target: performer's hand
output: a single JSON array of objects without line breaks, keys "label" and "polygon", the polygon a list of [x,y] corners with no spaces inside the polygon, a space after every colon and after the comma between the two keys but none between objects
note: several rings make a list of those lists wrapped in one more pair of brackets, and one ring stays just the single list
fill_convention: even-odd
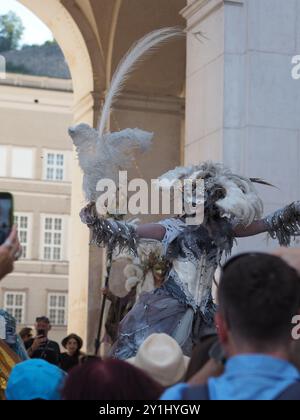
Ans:
[{"label": "performer's hand", "polygon": [[102,295],[106,297],[109,301],[113,303],[117,298],[110,290],[108,287],[105,287],[101,289],[101,291]]},{"label": "performer's hand", "polygon": [[273,255],[277,256],[281,258],[288,264],[294,268],[300,273],[300,249],[295,249],[282,247],[273,252]]},{"label": "performer's hand", "polygon": [[107,296],[109,293],[109,288],[107,287],[105,287],[101,289],[101,292],[103,296]]},{"label": "performer's hand", "polygon": [[95,217],[98,217],[96,207],[95,202],[90,202],[80,211],[80,215],[81,221],[89,227],[91,226]]}]

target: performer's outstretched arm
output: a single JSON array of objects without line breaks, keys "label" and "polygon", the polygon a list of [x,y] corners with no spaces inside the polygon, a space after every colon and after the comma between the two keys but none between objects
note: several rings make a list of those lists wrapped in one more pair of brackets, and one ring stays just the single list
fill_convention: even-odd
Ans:
[{"label": "performer's outstretched arm", "polygon": [[82,222],[86,224],[90,229],[92,234],[91,243],[95,244],[100,247],[104,246],[111,251],[118,247],[119,251],[126,250],[132,253],[136,254],[138,241],[140,239],[150,239],[163,240],[165,233],[165,227],[159,224],[147,224],[138,226],[133,222],[125,222],[110,218],[105,218],[98,215],[95,203],[91,202],[81,211],[80,215]]},{"label": "performer's outstretched arm", "polygon": [[137,236],[140,238],[148,239],[152,239],[160,241],[162,241],[165,235],[166,230],[165,227],[159,224],[151,223],[153,224],[147,224],[141,225],[137,227]]},{"label": "performer's outstretched arm", "polygon": [[300,201],[297,201],[275,212],[264,219],[256,221],[247,227],[238,225],[234,229],[236,237],[244,237],[253,236],[261,233],[268,232],[272,238],[277,239],[281,245],[286,246],[290,245],[291,238],[300,232]]},{"label": "performer's outstretched arm", "polygon": [[263,233],[268,232],[268,227],[266,223],[265,224],[265,219],[261,219],[263,220],[258,220],[254,222],[250,225],[245,227],[246,226],[239,225],[234,228],[234,232],[236,237],[239,238],[248,237],[256,235]]}]

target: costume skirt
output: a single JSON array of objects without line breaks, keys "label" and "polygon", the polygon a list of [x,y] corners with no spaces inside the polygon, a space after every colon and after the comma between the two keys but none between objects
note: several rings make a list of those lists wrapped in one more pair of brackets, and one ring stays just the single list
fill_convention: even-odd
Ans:
[{"label": "costume skirt", "polygon": [[191,356],[193,346],[205,336],[213,334],[216,332],[214,321],[215,306],[211,298],[208,302],[205,313],[195,310],[187,304],[174,293],[174,287],[170,288],[165,285],[149,293],[144,293],[140,295],[139,299],[133,308],[125,317],[120,324],[118,337],[111,350],[110,356],[119,359],[127,359],[135,356],[140,346],[147,337],[154,333],[164,333],[173,337],[180,345],[185,355]]}]

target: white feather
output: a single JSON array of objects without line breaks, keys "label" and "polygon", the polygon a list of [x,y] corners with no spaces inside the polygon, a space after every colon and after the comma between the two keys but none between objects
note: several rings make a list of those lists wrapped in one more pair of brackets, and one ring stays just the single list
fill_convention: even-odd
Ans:
[{"label": "white feather", "polygon": [[104,133],[110,114],[111,107],[123,88],[125,82],[139,63],[142,57],[144,58],[147,54],[151,53],[158,45],[163,43],[174,37],[184,36],[185,34],[181,28],[165,28],[153,31],[141,39],[135,44],[133,46],[120,62],[113,76],[109,90],[106,96],[99,124],[99,134],[101,137]]},{"label": "white feather", "polygon": [[164,28],[149,33],[135,44],[121,61],[113,77],[110,88],[106,96],[98,131],[85,124],[80,124],[69,129],[69,133],[72,138],[77,151],[80,166],[84,173],[83,186],[85,196],[88,201],[96,201],[100,194],[96,192],[96,187],[100,179],[107,178],[117,181],[119,171],[130,167],[134,159],[133,154],[135,150],[145,151],[149,149],[154,134],[137,129],[127,129],[113,133],[104,133],[110,113],[111,106],[121,92],[125,82],[140,61],[142,57],[152,52],[156,47],[172,38],[185,35],[184,30],[177,28]]},{"label": "white feather", "polygon": [[134,159],[134,152],[139,151],[143,152],[148,150],[151,145],[153,134],[137,129],[126,129],[119,132],[109,133],[100,137],[97,131],[86,124],[81,124],[69,129],[69,133],[73,140],[78,156],[79,164],[84,174],[83,181],[83,190],[87,201],[96,201],[98,197],[101,193],[97,192],[96,188],[99,180],[106,178],[117,182],[119,171],[129,168]]}]

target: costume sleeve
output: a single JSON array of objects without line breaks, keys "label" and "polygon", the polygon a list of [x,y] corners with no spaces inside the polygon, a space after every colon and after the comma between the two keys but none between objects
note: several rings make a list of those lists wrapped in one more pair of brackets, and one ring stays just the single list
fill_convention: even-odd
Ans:
[{"label": "costume sleeve", "polygon": [[186,225],[182,220],[173,218],[169,218],[171,219],[166,219],[158,223],[161,225],[165,227],[166,231],[165,235],[162,241],[162,244],[164,249],[164,253],[166,254],[168,247],[176,238],[186,227]]},{"label": "costume sleeve", "polygon": [[292,237],[300,234],[300,201],[291,204],[271,214],[264,219],[268,231],[271,237],[278,240],[281,246],[289,246],[291,242]]},{"label": "costume sleeve", "polygon": [[93,203],[84,207],[80,213],[81,221],[90,228],[92,235],[91,243],[101,247],[107,247],[108,251],[117,250],[120,252],[124,250],[137,256],[137,247],[138,237],[136,231],[136,224],[127,222],[119,221],[102,217],[98,215],[95,204]]}]

